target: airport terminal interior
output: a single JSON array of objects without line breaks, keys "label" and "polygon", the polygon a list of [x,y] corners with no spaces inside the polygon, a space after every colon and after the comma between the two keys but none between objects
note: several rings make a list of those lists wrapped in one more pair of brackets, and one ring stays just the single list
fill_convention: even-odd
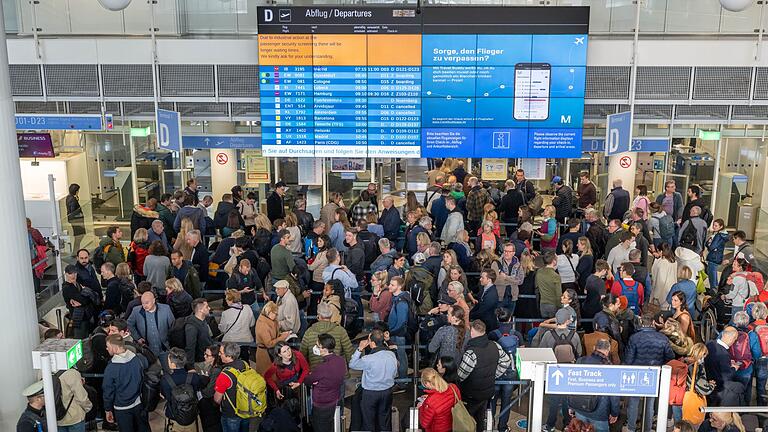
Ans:
[{"label": "airport terminal interior", "polygon": [[739,432],[768,430],[768,41],[768,1],[753,0],[1,0],[0,11],[0,133],[18,146],[0,146],[0,259],[3,269],[0,376],[0,431],[338,432],[347,431]]}]

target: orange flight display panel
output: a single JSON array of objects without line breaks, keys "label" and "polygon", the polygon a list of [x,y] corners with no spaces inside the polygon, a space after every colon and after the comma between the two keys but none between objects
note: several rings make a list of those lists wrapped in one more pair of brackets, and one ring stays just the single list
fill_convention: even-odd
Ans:
[{"label": "orange flight display panel", "polygon": [[367,52],[366,51],[366,34],[356,35],[316,34],[312,35],[313,41],[313,53],[314,65],[328,66],[332,65],[337,66],[362,66],[366,65]]},{"label": "orange flight display panel", "polygon": [[311,66],[313,63],[313,52],[312,35],[284,34],[260,34],[258,37],[259,63],[267,65],[306,66]]},{"label": "orange flight display panel", "polygon": [[367,64],[370,66],[421,66],[422,46],[422,36],[418,34],[386,35],[373,34],[368,36],[367,44],[368,48],[368,60]]}]

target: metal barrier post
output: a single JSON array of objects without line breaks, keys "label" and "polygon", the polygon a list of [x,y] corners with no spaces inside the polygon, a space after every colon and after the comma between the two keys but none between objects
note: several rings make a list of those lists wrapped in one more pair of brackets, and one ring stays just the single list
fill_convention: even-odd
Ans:
[{"label": "metal barrier post", "polygon": [[667,430],[666,426],[666,422],[669,406],[669,394],[671,383],[671,377],[672,371],[671,367],[666,365],[661,367],[659,397],[658,396],[657,423],[656,432],[664,432]]},{"label": "metal barrier post", "polygon": [[[412,383],[413,387],[413,400],[416,401],[418,394],[418,386],[419,378],[418,374],[419,368],[419,355],[420,335],[420,330],[417,330],[415,336],[415,341],[413,345],[413,356],[414,360],[413,367],[413,378],[414,378]],[[417,427],[418,429],[418,422]]]},{"label": "metal barrier post", "polygon": [[408,432],[419,432],[419,415],[418,408],[414,407],[410,407],[409,412],[409,427]]},{"label": "metal barrier post", "polygon": [[493,411],[495,411],[488,408],[487,407],[485,419],[486,418],[485,427],[484,431],[489,432],[493,431],[493,422],[494,424],[493,417]]},{"label": "metal barrier post", "polygon": [[62,331],[63,334],[65,331],[63,324],[62,310],[60,309],[56,309],[56,314],[58,329]]},{"label": "metal barrier post", "polygon": [[342,423],[341,407],[337,406],[334,413],[334,432],[343,432],[344,430],[344,426]]},{"label": "metal barrier post", "polygon": [[534,379],[532,382],[533,388],[532,401],[529,405],[528,432],[538,432],[542,430],[543,416],[543,405],[546,375],[546,363],[535,363],[535,370]]}]

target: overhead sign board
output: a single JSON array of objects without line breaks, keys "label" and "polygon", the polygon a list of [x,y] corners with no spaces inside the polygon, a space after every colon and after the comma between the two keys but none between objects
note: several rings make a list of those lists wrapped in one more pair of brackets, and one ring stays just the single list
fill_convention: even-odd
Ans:
[{"label": "overhead sign board", "polygon": [[17,133],[17,142],[19,153],[19,157],[44,158],[51,158],[55,157],[52,138],[50,133]]},{"label": "overhead sign board", "polygon": [[613,366],[578,364],[548,364],[545,392],[549,394],[586,395],[626,396],[647,397],[657,397],[659,389],[660,368],[650,366]]},{"label": "overhead sign board", "polygon": [[631,131],[632,121],[630,112],[612,114],[607,116],[606,142],[608,143],[605,150],[607,156],[626,152],[630,151],[630,146],[632,130]]},{"label": "overhead sign board", "polygon": [[261,148],[261,137],[257,135],[243,134],[228,134],[224,135],[186,135],[182,136],[184,148],[203,149],[257,149]]},{"label": "overhead sign board", "polygon": [[160,148],[164,150],[175,151],[181,151],[181,130],[180,115],[178,112],[168,110],[158,109],[156,114],[157,130],[157,141]]},{"label": "overhead sign board", "polygon": [[[645,138],[639,138],[631,140],[629,152],[669,152],[671,141],[669,138],[661,137],[649,137]],[[584,137],[582,141],[582,152],[605,152],[605,138],[591,137]]]},{"label": "overhead sign board", "polygon": [[[68,114],[64,115],[54,114],[15,114],[16,130],[104,130],[103,117],[99,114]],[[112,116],[107,114],[107,121],[112,124]]]}]

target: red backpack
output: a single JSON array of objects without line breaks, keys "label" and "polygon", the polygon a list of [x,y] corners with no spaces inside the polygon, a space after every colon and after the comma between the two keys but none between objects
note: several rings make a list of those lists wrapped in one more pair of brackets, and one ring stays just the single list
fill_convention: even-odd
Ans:
[{"label": "red backpack", "polygon": [[753,331],[757,337],[761,350],[763,357],[768,357],[768,325],[758,325]]},{"label": "red backpack", "polygon": [[753,362],[752,354],[751,352],[748,334],[742,331],[739,331],[738,337],[734,344],[730,347],[729,352],[732,360],[741,363],[738,370],[743,370],[749,368]]},{"label": "red backpack", "polygon": [[669,404],[675,406],[682,406],[684,396],[687,389],[688,366],[683,362],[679,360],[671,360],[666,365],[672,367],[671,378],[671,382],[669,394]]}]

